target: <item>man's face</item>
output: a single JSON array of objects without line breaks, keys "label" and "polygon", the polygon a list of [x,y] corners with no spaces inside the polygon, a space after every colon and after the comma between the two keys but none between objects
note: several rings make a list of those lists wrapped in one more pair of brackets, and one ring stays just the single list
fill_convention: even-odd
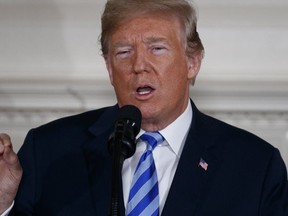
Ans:
[{"label": "man's face", "polygon": [[175,17],[155,15],[153,16],[140,16],[123,23],[117,28],[111,34],[108,46],[108,53],[105,60],[111,82],[115,90],[118,103],[120,107],[128,104],[137,106],[140,110],[143,116],[142,125],[142,129],[151,131],[162,129],[175,120],[185,109],[189,100],[189,83],[196,75],[200,66],[201,58],[188,58],[185,53],[185,46],[184,37],[181,33],[180,23]]}]

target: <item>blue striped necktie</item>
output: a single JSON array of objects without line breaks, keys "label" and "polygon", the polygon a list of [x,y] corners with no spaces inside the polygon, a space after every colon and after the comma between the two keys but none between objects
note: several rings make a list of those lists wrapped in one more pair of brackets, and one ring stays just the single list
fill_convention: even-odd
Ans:
[{"label": "blue striped necktie", "polygon": [[161,143],[165,140],[159,132],[146,132],[139,138],[143,141],[147,143],[147,147],[140,159],[134,174],[132,182],[129,196],[128,201],[127,212],[127,216],[140,216],[138,215],[147,216],[159,216],[159,198],[158,179],[152,152],[155,147],[160,143]]}]

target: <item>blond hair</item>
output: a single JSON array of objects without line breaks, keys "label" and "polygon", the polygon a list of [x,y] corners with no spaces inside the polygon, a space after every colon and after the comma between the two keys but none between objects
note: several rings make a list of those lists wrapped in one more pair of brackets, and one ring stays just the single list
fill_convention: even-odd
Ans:
[{"label": "blond hair", "polygon": [[159,13],[171,16],[176,16],[179,20],[183,28],[183,32],[186,37],[186,54],[189,56],[193,56],[197,52],[204,54],[204,48],[202,44],[201,40],[197,31],[197,15],[195,7],[191,4],[185,0],[107,0],[105,8],[101,18],[102,30],[100,37],[101,48],[103,56],[108,55],[108,49],[109,37],[114,29],[123,22],[132,18],[140,15],[147,14]]}]

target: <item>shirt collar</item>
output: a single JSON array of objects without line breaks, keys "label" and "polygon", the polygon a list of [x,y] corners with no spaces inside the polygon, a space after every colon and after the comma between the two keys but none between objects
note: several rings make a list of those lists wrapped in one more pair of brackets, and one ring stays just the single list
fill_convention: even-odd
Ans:
[{"label": "shirt collar", "polygon": [[[165,128],[159,131],[165,139],[174,153],[178,156],[180,156],[181,150],[184,144],[192,119],[193,115],[192,108],[190,101],[189,101],[187,106],[184,112],[173,122]],[[141,129],[137,137],[137,138],[141,136],[145,131]]]}]

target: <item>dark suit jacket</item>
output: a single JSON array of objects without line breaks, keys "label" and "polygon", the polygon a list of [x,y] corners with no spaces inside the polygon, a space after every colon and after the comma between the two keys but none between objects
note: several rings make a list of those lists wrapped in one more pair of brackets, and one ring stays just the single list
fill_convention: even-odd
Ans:
[{"label": "dark suit jacket", "polygon": [[[207,216],[288,216],[288,189],[286,169],[278,150],[254,135],[205,115],[197,110],[195,106],[191,101],[193,109],[193,118],[187,139],[162,215],[180,216],[184,215]],[[28,134],[24,144],[19,153],[20,160],[24,170],[24,174],[11,215],[67,216],[107,216],[111,199],[111,157],[107,150],[107,140],[113,129],[114,122],[119,108],[115,106],[84,113],[74,116],[61,119],[32,130]],[[199,165],[200,157],[208,163],[208,168],[206,171]],[[121,211],[124,216],[124,207],[123,200],[121,200]]]}]

